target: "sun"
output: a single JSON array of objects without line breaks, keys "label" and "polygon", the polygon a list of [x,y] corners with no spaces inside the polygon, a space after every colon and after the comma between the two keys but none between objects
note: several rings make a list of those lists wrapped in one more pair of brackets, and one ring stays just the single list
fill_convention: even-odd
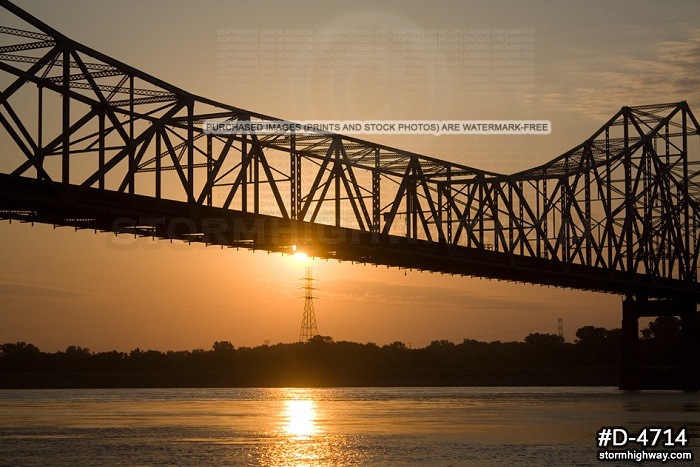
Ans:
[{"label": "sun", "polygon": [[306,253],[302,252],[297,252],[292,255],[297,261],[303,262],[307,260],[308,260],[308,256]]},{"label": "sun", "polygon": [[308,260],[309,257],[308,254],[302,251],[298,250],[297,245],[292,245],[292,249],[293,253],[292,255],[296,260],[300,262],[304,262]]}]

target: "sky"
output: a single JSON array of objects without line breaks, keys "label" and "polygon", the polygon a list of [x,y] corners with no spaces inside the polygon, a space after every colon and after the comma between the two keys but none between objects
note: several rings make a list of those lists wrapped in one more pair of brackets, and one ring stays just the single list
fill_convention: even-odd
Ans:
[{"label": "sky", "polygon": [[[254,2],[154,0],[145,1],[27,0],[21,6],[68,37],[198,95],[281,118],[305,120],[352,119],[534,119],[552,121],[552,134],[528,136],[380,136],[368,139],[485,170],[511,174],[543,163],[582,142],[622,106],[687,100],[692,109],[700,109],[700,6],[694,2],[614,1],[346,1]],[[571,342],[580,326],[620,327],[622,300],[619,296],[317,260],[303,262],[277,254],[202,247],[6,221],[0,224],[0,342],[30,342],[47,352],[77,345],[96,351],[141,349],[174,350],[210,348],[213,342],[227,339],[237,347],[297,341],[302,318],[304,266],[312,265],[316,288],[315,309],[319,333],[340,340],[386,344],[398,340],[419,348],[436,339],[519,340],[532,332],[557,333],[557,318],[563,318],[565,339]],[[400,45],[442,37],[441,57],[428,48],[409,55]],[[285,45],[272,50],[244,48],[246,43]],[[12,143],[6,133],[0,132],[0,148]],[[0,25],[12,25],[7,13],[0,11]]]}]

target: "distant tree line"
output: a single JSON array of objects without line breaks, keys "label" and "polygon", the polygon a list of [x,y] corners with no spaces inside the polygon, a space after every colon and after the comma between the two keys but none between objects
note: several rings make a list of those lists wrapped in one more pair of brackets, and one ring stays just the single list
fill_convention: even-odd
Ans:
[{"label": "distant tree line", "polygon": [[[33,345],[22,342],[0,345],[0,373],[149,372],[204,371],[273,371],[301,369],[322,370],[326,369],[359,370],[454,368],[469,369],[580,367],[617,367],[620,363],[621,329],[586,326],[577,330],[575,343],[568,343],[556,334],[531,333],[521,342],[484,342],[468,339],[456,344],[446,340],[437,340],[422,348],[410,348],[402,341],[380,346],[373,343],[337,342],[327,336],[316,336],[305,343],[284,343],[254,347],[237,347],[227,341],[216,341],[210,350],[172,351],[141,350],[137,348],[129,352],[92,352],[86,348],[71,345],[63,352],[47,353]],[[664,365],[676,361],[680,345],[680,323],[676,317],[659,317],[642,331],[641,341],[642,359],[650,365]]]}]

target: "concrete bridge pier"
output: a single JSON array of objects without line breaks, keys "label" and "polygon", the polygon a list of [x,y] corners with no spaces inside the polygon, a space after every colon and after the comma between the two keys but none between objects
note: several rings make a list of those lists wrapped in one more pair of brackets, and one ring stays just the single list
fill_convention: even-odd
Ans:
[{"label": "concrete bridge pier", "polygon": [[[620,374],[620,389],[671,389],[694,390],[700,389],[700,333],[697,306],[694,300],[680,298],[657,300],[650,300],[646,297],[628,295],[623,302],[622,333],[622,366]],[[681,344],[680,353],[663,368],[644,368],[640,359],[639,325],[638,320],[642,317],[658,317],[660,316],[678,316],[681,320]]]}]

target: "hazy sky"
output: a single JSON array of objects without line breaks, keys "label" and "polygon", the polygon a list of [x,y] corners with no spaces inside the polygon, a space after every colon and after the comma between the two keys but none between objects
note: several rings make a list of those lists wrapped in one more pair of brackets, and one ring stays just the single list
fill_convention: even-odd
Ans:
[{"label": "hazy sky", "polygon": [[[543,163],[584,140],[622,106],[686,100],[697,113],[700,106],[700,3],[683,1],[429,1],[308,1],[304,2],[158,1],[21,1],[23,8],[73,39],[196,94],[286,119],[543,119],[552,121],[553,132],[547,136],[376,137],[387,144],[489,170],[513,172]],[[0,223],[0,342],[26,341],[52,352],[73,344],[100,350],[209,348],[215,340],[230,340],[235,346],[297,341],[302,317],[304,264],[289,257],[121,237],[42,225],[31,225]],[[576,328],[586,324],[618,328],[621,317],[620,297],[616,296],[314,260],[319,299],[315,303],[319,332],[337,339],[383,344],[398,340],[420,347],[435,339],[519,340],[531,332],[557,332],[557,318],[564,318],[565,337],[572,342]],[[276,45],[274,49],[245,49],[245,42]],[[0,25],[16,26],[4,11],[0,13]],[[400,44],[426,44],[409,54]],[[6,133],[0,131],[0,148],[11,143]],[[433,52],[430,37],[444,37]],[[292,41],[291,37],[306,37],[310,42]]]}]

